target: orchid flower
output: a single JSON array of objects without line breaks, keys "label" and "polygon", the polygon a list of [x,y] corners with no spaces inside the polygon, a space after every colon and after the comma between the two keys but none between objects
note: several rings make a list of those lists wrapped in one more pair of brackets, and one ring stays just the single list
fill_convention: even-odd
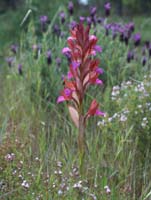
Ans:
[{"label": "orchid flower", "polygon": [[56,102],[59,103],[66,101],[68,102],[68,107],[71,118],[76,126],[79,130],[78,140],[78,144],[80,152],[84,152],[85,147],[85,130],[86,122],[88,118],[95,115],[100,116],[104,116],[104,112],[99,109],[99,105],[95,99],[92,101],[87,113],[83,113],[84,99],[87,89],[91,85],[102,85],[103,81],[99,78],[103,71],[99,66],[100,61],[95,57],[97,53],[102,53],[102,48],[97,44],[98,38],[94,35],[89,35],[90,26],[84,27],[82,23],[80,23],[73,28],[70,32],[71,33],[67,40],[68,47],[63,48],[62,52],[67,58],[70,57],[69,70],[67,74],[64,79],[64,88],[61,92]]}]

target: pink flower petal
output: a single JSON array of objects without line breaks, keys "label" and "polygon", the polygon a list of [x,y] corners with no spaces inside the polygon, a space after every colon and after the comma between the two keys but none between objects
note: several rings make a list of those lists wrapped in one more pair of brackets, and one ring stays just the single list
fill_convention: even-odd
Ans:
[{"label": "pink flower petal", "polygon": [[68,42],[76,40],[72,37],[70,35],[67,39]]},{"label": "pink flower petal", "polygon": [[73,78],[73,76],[71,72],[69,71],[67,74],[67,78],[69,79]]},{"label": "pink flower petal", "polygon": [[89,40],[92,41],[92,40],[95,41],[97,40],[97,37],[94,35],[90,35]]},{"label": "pink flower petal", "polygon": [[96,50],[92,49],[90,53],[91,55],[96,56]]},{"label": "pink flower petal", "polygon": [[57,103],[60,103],[66,100],[65,99],[63,96],[59,96],[57,100]]},{"label": "pink flower petal", "polygon": [[104,72],[102,68],[97,68],[96,71],[97,73],[102,74],[104,73],[102,72]]},{"label": "pink flower petal", "polygon": [[96,84],[101,85],[103,84],[103,81],[99,79],[96,79]]},{"label": "pink flower petal", "polygon": [[105,113],[99,110],[96,110],[96,111],[95,115],[100,116],[105,116]]},{"label": "pink flower petal", "polygon": [[78,69],[76,68],[80,66],[80,62],[73,61],[72,63],[72,67],[74,70]]},{"label": "pink flower petal", "polygon": [[70,53],[71,51],[71,49],[67,47],[64,47],[62,50],[62,54],[65,54],[66,56],[66,53]]},{"label": "pink flower petal", "polygon": [[101,46],[97,45],[95,45],[94,49],[96,52],[101,53],[102,51],[102,50]]},{"label": "pink flower petal", "polygon": [[64,89],[64,93],[68,98],[72,93],[71,89],[67,88]]}]

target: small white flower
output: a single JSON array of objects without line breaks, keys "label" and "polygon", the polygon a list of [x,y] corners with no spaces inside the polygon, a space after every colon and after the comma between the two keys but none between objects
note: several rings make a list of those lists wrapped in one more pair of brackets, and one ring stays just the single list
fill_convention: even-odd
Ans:
[{"label": "small white flower", "polygon": [[114,118],[119,117],[119,115],[120,114],[116,113],[111,117]]},{"label": "small white flower", "polygon": [[29,184],[26,180],[24,180],[21,185],[25,188],[29,188],[30,185]]},{"label": "small white flower", "polygon": [[126,83],[129,87],[130,85],[131,87],[132,83],[131,81],[127,81]]},{"label": "small white flower", "polygon": [[123,112],[125,113],[123,114],[128,114],[130,111],[127,109],[126,108]]},{"label": "small white flower", "polygon": [[142,122],[141,125],[144,129],[146,127],[146,123],[144,122]]},{"label": "small white flower", "polygon": [[133,112],[135,113],[136,116],[138,113],[138,111]]},{"label": "small white flower", "polygon": [[37,157],[34,159],[37,161],[39,161],[39,158]]},{"label": "small white flower", "polygon": [[56,169],[54,172],[54,174],[58,175],[62,175],[62,171],[60,170],[57,171]]},{"label": "small white flower", "polygon": [[17,170],[14,170],[12,173],[14,176],[17,172]]},{"label": "small white flower", "polygon": [[23,161],[20,161],[20,164],[23,165]]},{"label": "small white flower", "polygon": [[109,117],[108,120],[108,122],[111,122],[113,120],[112,117]]},{"label": "small white flower", "polygon": [[94,194],[90,194],[90,198],[91,196],[93,200],[97,200],[97,198]]},{"label": "small white flower", "polygon": [[58,161],[57,163],[57,167],[60,167],[61,168],[63,164],[61,163],[63,162]]},{"label": "small white flower", "polygon": [[126,116],[122,114],[120,118],[121,123],[122,122],[124,122],[128,119],[127,118]]},{"label": "small white flower", "polygon": [[145,117],[144,116],[143,121],[147,121],[147,117]]},{"label": "small white flower", "polygon": [[14,153],[10,153],[6,155],[5,158],[6,161],[13,161],[15,158],[15,154]]},{"label": "small white flower", "polygon": [[103,121],[99,121],[97,124],[97,126],[101,126],[99,125],[105,126],[105,120],[101,120]]},{"label": "small white flower", "polygon": [[106,185],[104,188],[105,189],[107,194],[110,194],[111,192],[110,188],[108,188],[110,187]]},{"label": "small white flower", "polygon": [[58,195],[62,195],[63,193],[63,191],[62,190],[58,190]]},{"label": "small white flower", "polygon": [[73,187],[74,188],[80,188],[78,189],[82,188],[82,181],[78,181],[80,182],[74,184]]},{"label": "small white flower", "polygon": [[142,105],[139,105],[136,107],[141,108],[142,108]]}]

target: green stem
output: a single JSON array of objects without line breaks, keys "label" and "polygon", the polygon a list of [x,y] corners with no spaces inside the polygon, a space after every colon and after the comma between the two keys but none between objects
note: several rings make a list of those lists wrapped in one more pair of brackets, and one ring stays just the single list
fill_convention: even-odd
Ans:
[{"label": "green stem", "polygon": [[79,128],[78,141],[79,157],[79,165],[81,175],[83,173],[84,159],[86,147],[85,142],[85,124],[83,115],[80,115],[79,120]]}]

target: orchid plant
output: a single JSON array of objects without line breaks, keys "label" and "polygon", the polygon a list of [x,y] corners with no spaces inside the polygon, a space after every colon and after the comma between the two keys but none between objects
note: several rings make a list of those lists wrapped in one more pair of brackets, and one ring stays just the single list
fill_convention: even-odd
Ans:
[{"label": "orchid plant", "polygon": [[90,28],[88,25],[85,29],[83,23],[78,24],[70,31],[71,33],[70,37],[67,38],[68,47],[63,48],[62,53],[68,57],[69,63],[69,70],[66,77],[64,79],[64,88],[61,93],[57,100],[57,104],[68,100],[68,104],[67,104],[71,118],[73,122],[78,129],[79,132],[78,137],[78,146],[81,157],[83,157],[85,152],[86,145],[85,140],[85,132],[86,122],[89,117],[96,115],[100,116],[104,116],[104,112],[98,109],[99,105],[96,100],[97,99],[93,99],[88,110],[85,114],[84,111],[84,98],[87,90],[89,86],[94,84],[101,85],[104,83],[99,79],[99,75],[103,73],[103,69],[98,67],[99,63],[99,59],[94,58],[97,53],[101,53],[102,49],[97,43],[97,36],[89,34]]}]

